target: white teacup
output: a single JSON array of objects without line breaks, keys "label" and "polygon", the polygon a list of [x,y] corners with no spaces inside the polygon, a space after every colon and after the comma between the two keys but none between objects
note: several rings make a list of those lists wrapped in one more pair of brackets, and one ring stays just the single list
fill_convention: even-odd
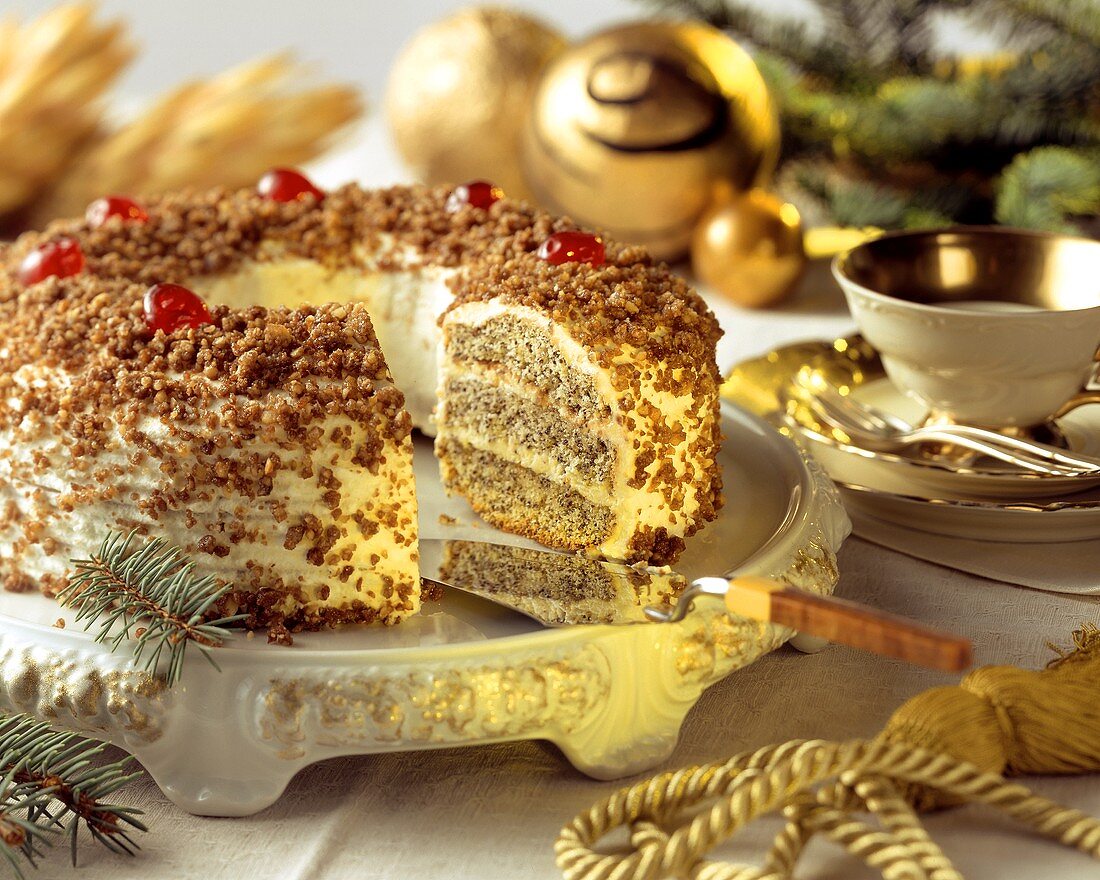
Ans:
[{"label": "white teacup", "polygon": [[953,229],[887,234],[839,256],[833,263],[833,273],[865,338],[879,353],[891,381],[928,407],[930,421],[949,421],[1001,429],[1036,426],[1078,404],[1098,401],[1097,393],[1082,391],[1094,371],[1100,343],[1100,241],[992,227],[962,227]]}]

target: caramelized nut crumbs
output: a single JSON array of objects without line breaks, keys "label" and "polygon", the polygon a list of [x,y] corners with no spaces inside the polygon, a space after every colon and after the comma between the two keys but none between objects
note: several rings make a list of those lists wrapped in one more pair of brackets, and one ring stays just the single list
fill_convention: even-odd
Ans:
[{"label": "caramelized nut crumbs", "polygon": [[[277,202],[260,197],[251,189],[176,193],[150,202],[146,224],[124,224],[116,219],[94,230],[84,221],[55,221],[43,232],[25,234],[1,256],[10,278],[25,254],[44,241],[64,234],[78,241],[87,259],[87,272],[103,278],[125,278],[147,285],[164,281],[183,283],[198,277],[230,272],[245,261],[298,256],[336,267],[369,263],[381,269],[405,268],[412,262],[464,269],[453,281],[457,306],[469,300],[499,297],[541,309],[568,326],[581,341],[597,345],[630,344],[674,365],[716,371],[712,347],[722,332],[703,300],[663,264],[655,264],[643,248],[605,241],[606,263],[598,268],[582,262],[553,265],[535,256],[539,245],[554,232],[579,228],[571,219],[556,217],[524,203],[504,198],[485,210],[468,206],[454,213],[445,210],[451,187],[398,186],[368,191],[350,183],[330,193],[320,205],[313,201]],[[400,248],[381,248],[384,237],[391,237]]]}]

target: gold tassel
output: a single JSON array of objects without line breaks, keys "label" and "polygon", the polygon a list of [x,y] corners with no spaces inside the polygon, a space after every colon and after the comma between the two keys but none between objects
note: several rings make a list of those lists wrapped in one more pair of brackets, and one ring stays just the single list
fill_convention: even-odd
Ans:
[{"label": "gold tassel", "polygon": [[[622,790],[589,809],[563,828],[556,846],[557,862],[567,880],[651,880],[672,875],[710,880],[788,880],[805,845],[815,833],[835,841],[887,878],[934,876],[938,880],[961,880],[961,876],[926,832],[914,811],[973,801],[994,807],[1041,834],[1100,859],[1100,821],[1033,794],[1004,775],[1085,773],[1100,770],[1100,631],[1090,625],[1074,633],[1075,651],[1061,655],[1041,672],[1006,666],[983,667],[967,675],[958,686],[936,688],[916,696],[899,708],[878,737],[868,742],[795,741],[738,755],[728,761],[667,773]],[[788,821],[760,867],[708,861],[704,854],[758,816],[780,810]],[[595,848],[601,839],[620,825],[630,830],[630,852],[607,855]],[[855,817],[867,812],[879,821],[872,825]]]},{"label": "gold tassel", "polygon": [[[968,762],[981,770],[1002,775],[1041,774],[1074,774],[1100,770],[1100,644],[1100,630],[1090,625],[1074,633],[1075,651],[1056,658],[1045,670],[1034,671],[1008,666],[987,666],[969,673],[958,685],[933,689],[913,697],[893,714],[879,738],[887,742],[912,744]],[[929,809],[950,804],[938,799],[934,792],[915,790],[906,793],[919,809]]]}]

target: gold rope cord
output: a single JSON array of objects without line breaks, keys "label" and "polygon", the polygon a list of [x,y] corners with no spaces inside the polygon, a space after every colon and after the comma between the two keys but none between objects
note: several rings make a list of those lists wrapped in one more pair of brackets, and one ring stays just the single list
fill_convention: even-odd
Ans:
[{"label": "gold rope cord", "polygon": [[[915,786],[936,791],[953,802],[983,803],[998,809],[1045,836],[1100,859],[1100,821],[1035,794],[1023,786],[948,755],[912,745],[881,740],[838,742],[812,740],[791,742],[737,755],[728,761],[668,772],[620,791],[575,818],[561,832],[555,848],[558,865],[567,880],[657,880],[668,876],[705,880],[789,880],[802,849],[814,834],[823,834],[881,873],[884,880],[961,880],[961,875],[927,833],[902,792]],[[759,867],[706,860],[703,855],[757,817],[780,809],[787,822]],[[620,826],[630,831],[630,852],[609,854],[594,849],[601,839]],[[877,819],[877,827],[855,817],[862,812]]]}]

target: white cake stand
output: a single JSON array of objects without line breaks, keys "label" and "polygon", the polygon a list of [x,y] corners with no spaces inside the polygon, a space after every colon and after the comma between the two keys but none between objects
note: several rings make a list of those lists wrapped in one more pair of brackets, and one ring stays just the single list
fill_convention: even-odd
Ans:
[{"label": "white cake stand", "polygon": [[[396,628],[366,627],[297,635],[293,648],[267,645],[262,634],[233,636],[216,654],[221,673],[192,650],[179,683],[168,690],[160,678],[135,668],[124,649],[115,655],[96,643],[56,603],[37,594],[0,595],[0,709],[26,713],[67,730],[114,743],[136,756],[173,803],[194,814],[249,815],[275,802],[298,769],[334,756],[542,739],[555,743],[574,767],[602,780],[644,771],[672,754],[682,721],[704,688],[786,641],[791,631],[727,615],[719,602],[702,602],[682,623],[545,629],[513,612],[489,610],[450,591],[442,604]],[[830,593],[837,582],[836,553],[850,526],[831,482],[784,438],[756,418],[727,404],[723,409],[725,506],[718,520],[694,538],[677,569],[691,576],[737,572],[781,577],[806,590]],[[422,535],[525,543],[481,524],[463,502],[443,496],[428,441],[420,440],[416,452]]]}]

